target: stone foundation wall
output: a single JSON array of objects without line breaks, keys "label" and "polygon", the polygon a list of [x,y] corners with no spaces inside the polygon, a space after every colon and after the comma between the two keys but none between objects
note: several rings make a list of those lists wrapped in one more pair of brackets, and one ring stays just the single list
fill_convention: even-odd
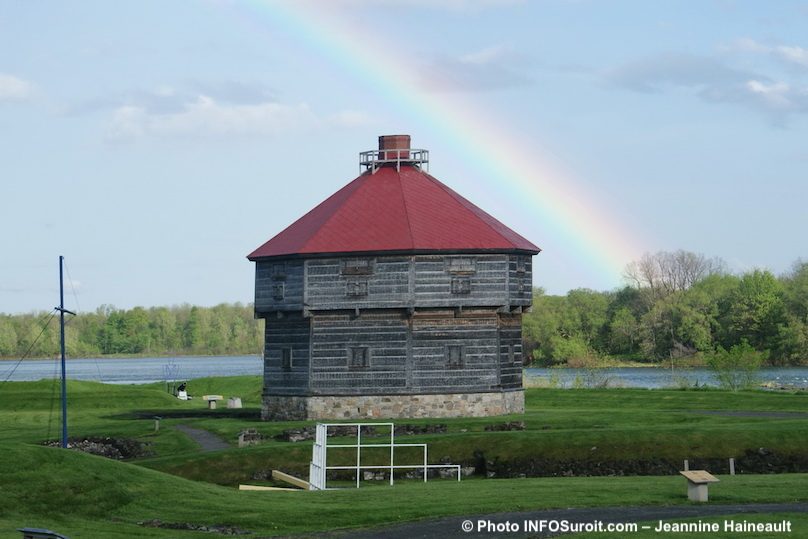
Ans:
[{"label": "stone foundation wall", "polygon": [[262,420],[378,419],[462,417],[477,417],[524,413],[524,390],[503,392],[448,394],[398,395],[322,396],[263,396]]}]

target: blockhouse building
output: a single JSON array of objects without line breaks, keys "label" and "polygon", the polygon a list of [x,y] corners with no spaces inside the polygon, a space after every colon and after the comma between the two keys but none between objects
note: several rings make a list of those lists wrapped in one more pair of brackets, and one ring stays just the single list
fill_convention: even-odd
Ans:
[{"label": "blockhouse building", "polygon": [[540,249],[427,173],[428,151],[411,149],[409,135],[379,136],[379,149],[359,154],[365,172],[247,256],[256,263],[255,314],[265,320],[264,379],[262,415],[263,419],[330,419],[481,416],[523,412],[521,316],[532,300],[532,258]]}]

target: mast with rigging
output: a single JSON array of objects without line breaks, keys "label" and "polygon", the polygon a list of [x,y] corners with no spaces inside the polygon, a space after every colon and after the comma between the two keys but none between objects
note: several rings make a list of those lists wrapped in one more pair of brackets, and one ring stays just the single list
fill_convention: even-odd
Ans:
[{"label": "mast with rigging", "polygon": [[63,269],[64,257],[60,255],[59,260],[60,305],[56,308],[60,314],[60,341],[61,363],[61,394],[62,416],[62,431],[61,448],[67,448],[68,443],[67,410],[66,362],[65,343],[65,313],[74,315],[77,314],[64,308],[64,300]]}]

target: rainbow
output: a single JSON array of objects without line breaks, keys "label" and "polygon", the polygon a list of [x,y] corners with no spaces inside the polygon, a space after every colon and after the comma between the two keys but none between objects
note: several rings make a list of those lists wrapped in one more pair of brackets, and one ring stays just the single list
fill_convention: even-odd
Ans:
[{"label": "rainbow", "polygon": [[[300,39],[302,43],[371,87],[377,95],[419,121],[419,131],[424,125],[468,162],[475,166],[488,185],[507,197],[510,206],[534,216],[537,227],[550,227],[535,235],[525,235],[546,249],[542,256],[559,256],[581,268],[591,287],[612,288],[619,284],[622,271],[627,263],[638,258],[644,250],[635,234],[628,231],[619,220],[581,188],[571,175],[541,153],[540,146],[516,136],[496,119],[487,116],[484,110],[469,108],[467,102],[460,103],[453,93],[424,92],[414,75],[420,71],[409,55],[368,28],[352,28],[339,14],[328,9],[326,2],[274,2],[252,0],[248,3],[232,5],[235,10],[246,8],[250,12],[241,14],[244,22],[253,26],[264,21]],[[552,243],[542,236],[553,235]],[[556,252],[548,251],[548,242]]]}]

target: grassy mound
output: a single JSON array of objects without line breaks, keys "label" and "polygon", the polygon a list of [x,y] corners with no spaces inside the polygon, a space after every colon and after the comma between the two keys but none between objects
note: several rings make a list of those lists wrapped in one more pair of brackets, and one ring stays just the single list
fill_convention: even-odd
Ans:
[{"label": "grassy mound", "polygon": [[[13,529],[25,526],[50,528],[75,537],[212,537],[205,532],[143,527],[137,523],[157,519],[170,524],[202,526],[229,525],[263,536],[362,526],[373,526],[430,517],[560,507],[687,503],[682,477],[568,477],[397,483],[393,489],[372,480],[357,491],[255,493],[237,491],[231,486],[248,481],[255,472],[279,468],[305,472],[311,453],[311,442],[290,443],[272,438],[283,430],[312,422],[263,423],[258,419],[261,385],[260,377],[232,377],[195,380],[188,386],[192,396],[212,393],[243,398],[245,410],[208,410],[201,399],[183,402],[166,393],[162,384],[124,386],[70,381],[70,436],[115,436],[147,442],[158,456],[127,463],[36,445],[59,434],[58,384],[48,381],[0,384],[0,539],[20,536]],[[808,395],[760,392],[730,393],[720,391],[535,389],[526,391],[526,413],[517,417],[414,420],[405,423],[446,423],[446,433],[408,436],[401,441],[429,443],[430,461],[448,457],[454,462],[472,462],[481,455],[493,462],[543,459],[591,461],[625,458],[725,458],[750,449],[804,455],[808,429]],[[713,503],[808,501],[807,474],[723,477],[709,492]],[[204,453],[185,435],[173,428],[180,423],[206,429],[234,444],[238,431],[254,427],[265,436],[262,445]],[[526,429],[500,432],[485,430],[493,424],[522,420]],[[154,432],[154,415],[162,416],[160,432]]]},{"label": "grassy mound", "polygon": [[[24,526],[49,527],[75,537],[176,537],[176,530],[143,527],[137,523],[159,518],[162,522],[233,526],[259,534],[271,535],[362,526],[371,526],[455,514],[474,514],[556,507],[667,504],[686,503],[684,479],[673,477],[591,478],[555,478],[493,481],[475,480],[458,483],[454,481],[417,482],[401,484],[393,488],[378,486],[354,490],[319,492],[244,492],[179,478],[133,465],[60,449],[4,444],[0,448],[4,457],[0,463],[0,537],[16,537],[12,529]],[[806,474],[782,476],[748,476],[722,477],[722,482],[711,488],[711,500],[717,503],[808,500],[808,494],[802,487],[808,479]],[[182,537],[211,537],[203,532],[183,531]]]}]

